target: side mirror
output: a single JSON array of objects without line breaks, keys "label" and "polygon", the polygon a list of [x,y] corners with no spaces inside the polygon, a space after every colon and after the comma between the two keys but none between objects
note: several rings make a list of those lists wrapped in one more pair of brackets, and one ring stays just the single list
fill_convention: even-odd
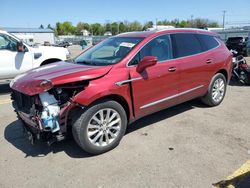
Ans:
[{"label": "side mirror", "polygon": [[137,66],[136,71],[139,73],[143,72],[146,68],[152,66],[156,64],[158,60],[157,57],[153,56],[145,56],[139,63]]},{"label": "side mirror", "polygon": [[17,51],[20,52],[25,52],[25,48],[23,44],[23,42],[17,42]]}]

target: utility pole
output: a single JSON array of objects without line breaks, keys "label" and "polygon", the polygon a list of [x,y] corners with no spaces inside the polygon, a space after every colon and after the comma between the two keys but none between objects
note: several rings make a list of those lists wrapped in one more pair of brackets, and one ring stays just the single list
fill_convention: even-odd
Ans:
[{"label": "utility pole", "polygon": [[191,27],[193,27],[193,15],[191,15]]},{"label": "utility pole", "polygon": [[223,30],[225,30],[225,16],[226,12],[227,11],[223,10]]},{"label": "utility pole", "polygon": [[118,28],[118,35],[120,33],[119,30],[120,21],[116,22],[119,24],[117,24]]}]

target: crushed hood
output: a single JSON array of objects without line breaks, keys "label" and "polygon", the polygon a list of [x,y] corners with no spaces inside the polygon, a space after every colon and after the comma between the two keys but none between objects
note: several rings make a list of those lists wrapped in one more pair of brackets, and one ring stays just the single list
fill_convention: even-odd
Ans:
[{"label": "crushed hood", "polygon": [[54,63],[37,68],[29,71],[16,77],[10,84],[11,88],[18,91],[28,95],[34,95],[43,92],[39,86],[40,83],[45,80],[49,80],[54,85],[58,85],[75,82],[79,81],[90,80],[103,76],[108,73],[112,66],[92,66],[76,64],[64,62],[57,62],[59,63]]}]

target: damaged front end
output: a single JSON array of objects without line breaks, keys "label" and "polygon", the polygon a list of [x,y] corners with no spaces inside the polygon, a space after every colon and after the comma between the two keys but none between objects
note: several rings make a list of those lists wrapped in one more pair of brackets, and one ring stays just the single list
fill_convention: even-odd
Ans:
[{"label": "damaged front end", "polygon": [[88,81],[84,81],[54,86],[52,84],[49,80],[44,80],[40,82],[39,86],[40,93],[33,95],[28,95],[12,88],[13,90],[12,94],[13,106],[20,119],[22,120],[25,132],[28,138],[31,142],[33,144],[35,140],[46,142],[50,145],[54,142],[64,140],[67,135],[67,131],[70,123],[69,114],[70,110],[79,105],[73,102],[73,99],[75,95],[84,90],[84,88],[88,85]]}]

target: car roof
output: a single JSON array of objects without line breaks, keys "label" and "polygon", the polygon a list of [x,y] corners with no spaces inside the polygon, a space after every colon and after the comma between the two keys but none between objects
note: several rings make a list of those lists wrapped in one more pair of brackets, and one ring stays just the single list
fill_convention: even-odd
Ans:
[{"label": "car roof", "polygon": [[181,33],[185,32],[192,33],[197,33],[211,35],[215,36],[219,35],[215,33],[207,30],[202,29],[186,28],[170,28],[166,29],[160,30],[144,31],[132,32],[123,33],[115,36],[118,37],[139,37],[145,38],[152,35],[153,36],[162,35],[160,34],[177,33]]},{"label": "car roof", "polygon": [[7,33],[4,29],[3,31],[0,27],[0,33]]}]

